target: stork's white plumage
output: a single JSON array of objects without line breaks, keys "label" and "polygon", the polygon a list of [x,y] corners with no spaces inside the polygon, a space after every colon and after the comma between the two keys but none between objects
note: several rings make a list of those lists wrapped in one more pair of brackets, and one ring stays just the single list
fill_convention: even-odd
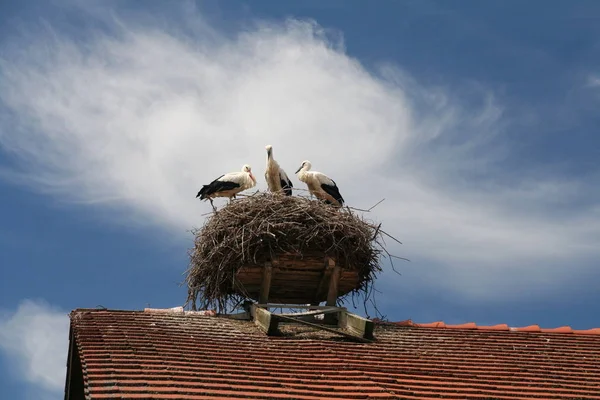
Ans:
[{"label": "stork's white plumage", "polygon": [[256,186],[256,180],[252,173],[250,165],[245,164],[240,172],[231,172],[223,175],[214,180],[209,185],[203,185],[202,189],[199,191],[196,197],[202,200],[209,199],[214,210],[213,198],[218,197],[224,197],[235,198],[238,193]]},{"label": "stork's white plumage", "polygon": [[286,196],[291,196],[293,187],[292,183],[285,172],[273,157],[272,145],[266,145],[267,155],[267,159],[265,177],[269,190],[274,193],[279,193],[283,191]]},{"label": "stork's white plumage", "polygon": [[296,172],[298,179],[306,184],[310,193],[328,204],[332,204],[336,206],[343,206],[344,200],[340,193],[336,183],[331,178],[320,172],[314,171],[310,171],[312,165],[309,161],[305,160]]}]

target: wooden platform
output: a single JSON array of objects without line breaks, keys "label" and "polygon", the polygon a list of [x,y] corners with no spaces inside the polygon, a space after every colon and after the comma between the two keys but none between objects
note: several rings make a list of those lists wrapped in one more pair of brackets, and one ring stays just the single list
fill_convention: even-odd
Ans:
[{"label": "wooden platform", "polygon": [[[279,332],[279,325],[282,323],[295,323],[336,334],[352,340],[364,343],[371,343],[374,339],[373,333],[374,327],[374,323],[367,319],[349,312],[344,307],[324,306],[300,306],[294,305],[293,308],[305,308],[310,310],[306,312],[282,314],[276,314],[269,311],[269,308],[286,308],[291,305],[279,304],[253,304],[250,311],[251,318],[260,329],[268,335],[277,335]],[[309,317],[315,316],[321,314],[325,315],[325,321],[333,322],[333,326],[321,323],[311,322]],[[329,316],[334,318],[326,318]]]},{"label": "wooden platform", "polygon": [[[270,302],[292,304],[315,304],[335,298],[346,294],[359,287],[359,275],[356,269],[338,266],[334,259],[320,255],[299,256],[293,255],[280,255],[275,259],[267,262],[263,265],[251,265],[241,268],[236,275],[234,285],[241,294],[262,303]],[[332,287],[332,278],[336,284]]]}]

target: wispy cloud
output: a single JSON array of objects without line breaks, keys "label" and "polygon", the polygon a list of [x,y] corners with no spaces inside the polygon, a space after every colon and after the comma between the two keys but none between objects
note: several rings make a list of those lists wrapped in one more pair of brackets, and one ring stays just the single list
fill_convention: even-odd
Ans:
[{"label": "wispy cloud", "polygon": [[593,75],[588,78],[588,86],[595,87],[600,87],[600,77],[596,76],[597,75]]},{"label": "wispy cloud", "polygon": [[509,120],[492,92],[481,86],[460,97],[446,89],[422,86],[396,64],[367,68],[345,53],[339,34],[332,39],[322,27],[310,21],[288,20],[281,24],[261,23],[235,35],[222,35],[199,17],[179,31],[164,21],[159,24],[119,19],[103,20],[108,28],[72,38],[52,30],[43,35],[15,38],[5,44],[0,62],[0,100],[5,106],[0,123],[0,146],[20,160],[19,176],[35,189],[70,200],[126,210],[139,221],[146,220],[181,232],[200,223],[209,206],[193,198],[201,184],[250,162],[258,176],[262,176],[265,144],[272,144],[279,163],[290,173],[305,159],[312,160],[314,168],[333,176],[350,205],[366,207],[385,197],[376,214],[406,245],[395,253],[408,256],[424,275],[432,275],[430,283],[480,298],[494,297],[499,284],[514,292],[515,282],[543,282],[549,288],[572,274],[573,265],[599,258],[597,243],[600,225],[586,217],[597,212],[596,203],[577,210],[565,206],[595,189],[585,184],[526,171],[513,171],[505,158],[513,144],[503,135]]},{"label": "wispy cloud", "polygon": [[0,314],[0,349],[8,362],[5,364],[17,367],[6,369],[11,371],[16,379],[22,380],[32,385],[37,398],[59,399],[64,389],[68,340],[69,319],[65,313],[41,301],[24,300],[19,306],[16,311],[12,312],[5,310]]}]

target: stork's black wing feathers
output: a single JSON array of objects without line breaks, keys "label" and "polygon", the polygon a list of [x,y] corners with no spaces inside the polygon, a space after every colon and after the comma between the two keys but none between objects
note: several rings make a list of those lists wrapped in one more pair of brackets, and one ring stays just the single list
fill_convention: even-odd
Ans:
[{"label": "stork's black wing feathers", "polygon": [[280,184],[284,193],[287,197],[292,195],[292,191],[293,185],[291,181],[285,172],[281,169],[279,171]]},{"label": "stork's black wing feathers", "polygon": [[286,196],[291,196],[292,194],[292,190],[293,186],[291,181],[289,179],[287,180],[283,178],[281,178],[280,181],[280,183],[284,192]]},{"label": "stork's black wing feathers", "polygon": [[229,190],[240,187],[240,184],[234,182],[228,181],[219,181],[220,178],[224,176],[223,174],[217,178],[207,185],[203,185],[202,189],[197,194],[196,198],[200,197],[201,201],[209,197],[208,196],[212,194],[220,191]]},{"label": "stork's black wing feathers", "polygon": [[321,184],[321,188],[328,194],[330,195],[342,205],[344,204],[344,200],[340,193],[336,183],[332,179],[333,185]]}]

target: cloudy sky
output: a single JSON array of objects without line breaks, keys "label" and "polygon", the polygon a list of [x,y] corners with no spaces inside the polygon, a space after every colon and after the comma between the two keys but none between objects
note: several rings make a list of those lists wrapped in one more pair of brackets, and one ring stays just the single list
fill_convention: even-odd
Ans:
[{"label": "cloudy sky", "polygon": [[70,309],[101,306],[117,309],[167,308],[184,304],[187,291],[181,285],[192,240],[189,229],[201,225],[210,205],[193,198],[201,185],[250,163],[264,191],[264,145],[273,144],[275,156],[291,176],[304,158],[335,179],[349,205],[364,209],[386,198],[369,216],[404,243],[390,246],[392,252],[412,261],[396,263],[397,276],[386,262],[377,286],[379,310],[389,319],[459,323],[599,327],[600,231],[600,2],[498,1],[378,1],[377,6],[357,1],[189,1],[52,1],[0,2],[0,338],[0,390],[13,399],[62,399]]}]

